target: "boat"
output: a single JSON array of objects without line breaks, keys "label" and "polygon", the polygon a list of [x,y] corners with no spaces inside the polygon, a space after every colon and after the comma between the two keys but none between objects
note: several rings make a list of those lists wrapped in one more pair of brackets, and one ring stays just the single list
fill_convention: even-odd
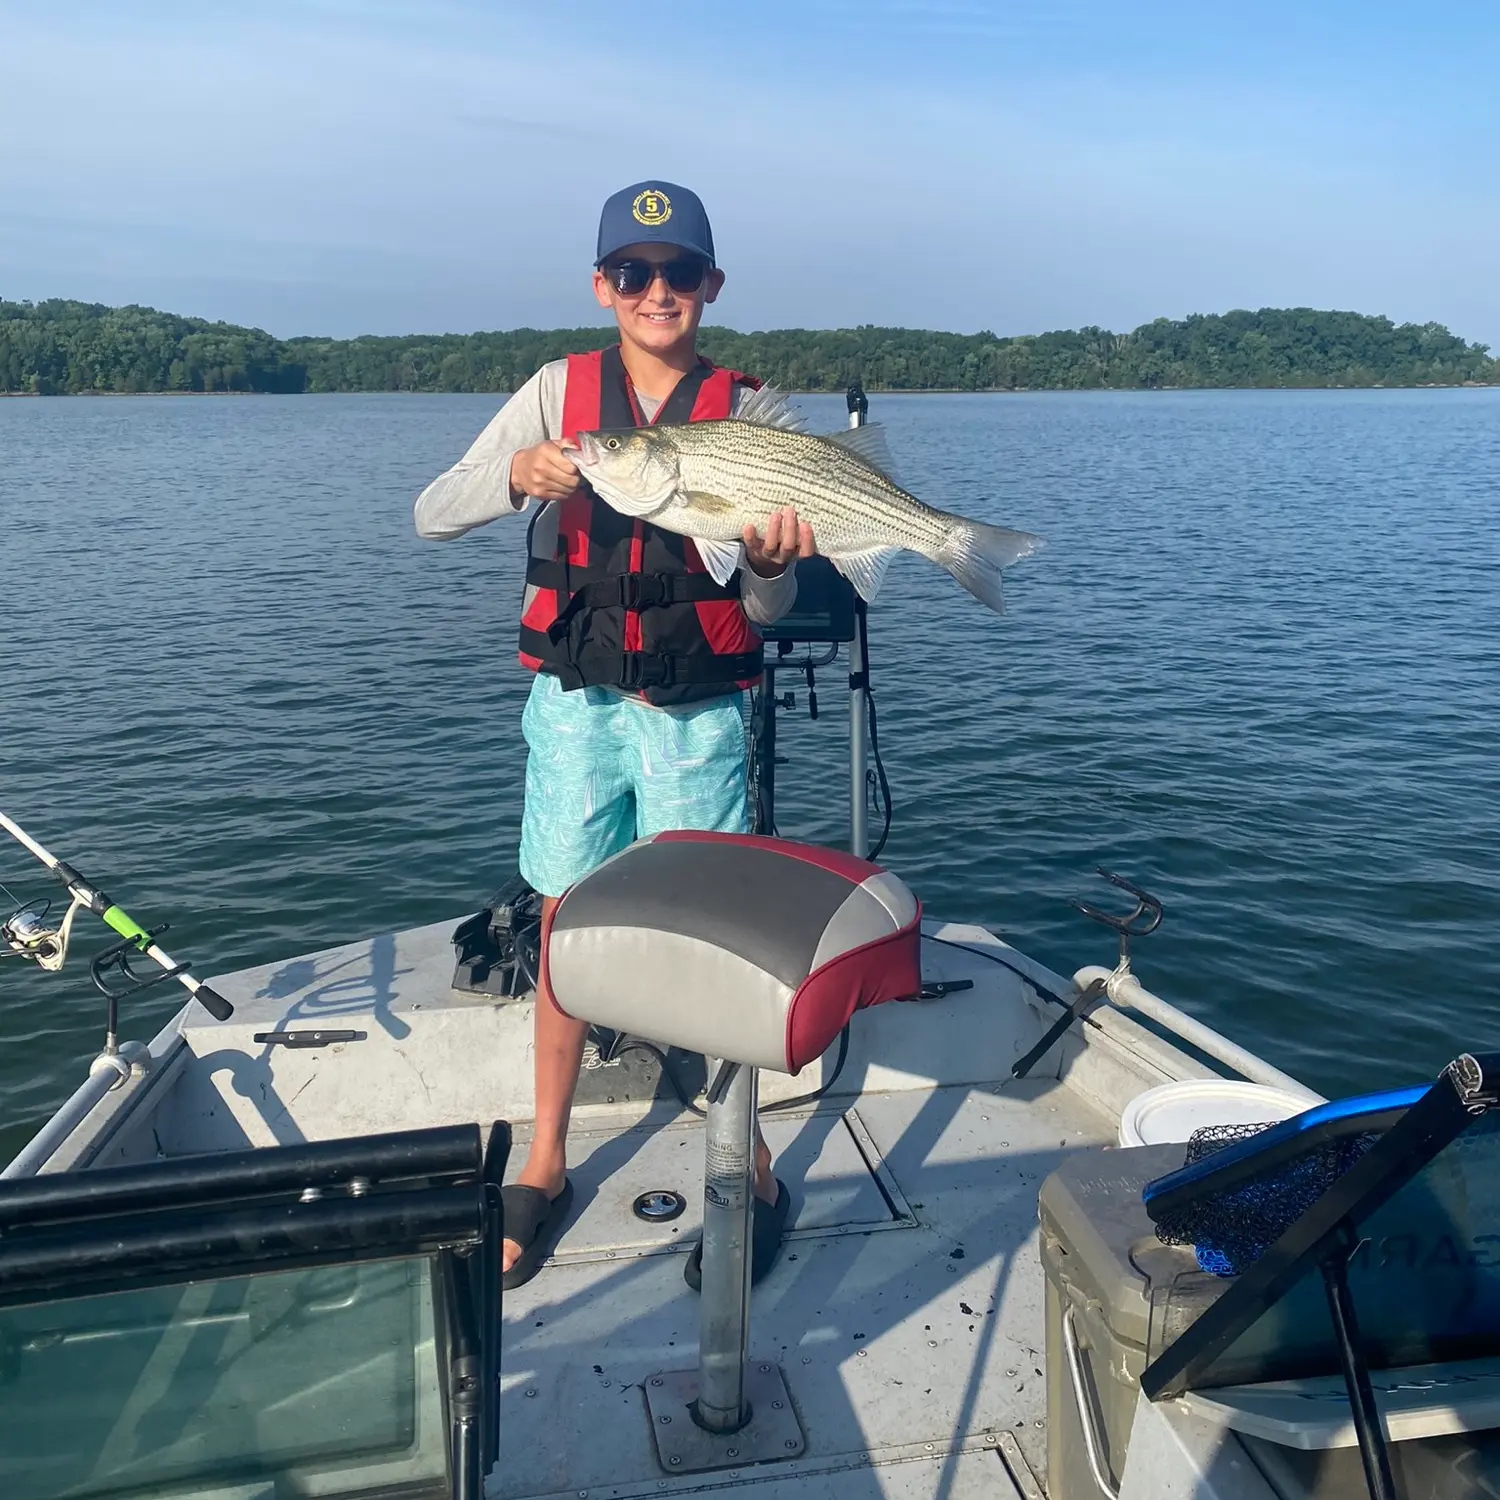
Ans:
[{"label": "boat", "polygon": [[[531,1119],[533,977],[520,942],[518,887],[474,912],[217,976],[146,1045],[117,1041],[114,1010],[142,974],[116,955],[106,1047],[86,1080],[0,1176],[0,1493],[10,1500],[144,1496],[234,1500],[627,1500],[682,1495],[1117,1500],[1499,1495],[1500,1364],[1487,1196],[1500,1059],[1461,1054],[1431,1087],[1335,1103],[1145,988],[1133,967],[1161,903],[1118,875],[1126,911],[1089,906],[1099,949],[1070,976],[1049,970],[981,925],[943,920],[866,861],[773,837],[638,844],[618,859],[720,859],[756,897],[742,917],[686,900],[671,921],[638,905],[639,879],[587,904],[571,892],[543,946],[560,1004],[594,1023],[571,1125],[571,1216],[535,1279],[501,1294],[499,1185],[516,1169]],[[890,924],[781,979],[785,1008],[819,975],[827,1010],[803,1040],[816,1054],[795,1072],[777,1059],[789,1012],[761,1006],[767,915],[808,912],[790,873],[817,865]],[[795,1202],[780,1262],[752,1291],[747,1257],[749,1120],[755,1108]],[[1227,1269],[1204,1260],[1247,1188],[1274,1221],[1254,1253]],[[720,979],[694,985],[664,934],[685,910]],[[852,847],[866,849],[863,712],[851,715]],[[856,980],[828,959],[889,943]],[[703,1293],[684,1284],[684,1260],[703,1238]],[[1204,1228],[1192,1244],[1165,1234],[1169,1213]],[[869,993],[905,962],[913,967],[900,995]],[[869,686],[856,634],[852,692]],[[1335,1162],[1310,1188],[1308,1162]]]}]

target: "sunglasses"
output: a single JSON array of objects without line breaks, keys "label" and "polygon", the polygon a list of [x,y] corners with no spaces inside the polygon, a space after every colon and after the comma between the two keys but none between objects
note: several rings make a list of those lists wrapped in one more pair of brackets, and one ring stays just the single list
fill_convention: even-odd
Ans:
[{"label": "sunglasses", "polygon": [[618,295],[634,297],[645,293],[659,273],[673,292],[684,295],[696,293],[702,286],[709,268],[707,262],[700,256],[688,256],[658,264],[642,259],[627,259],[606,264],[602,269]]}]

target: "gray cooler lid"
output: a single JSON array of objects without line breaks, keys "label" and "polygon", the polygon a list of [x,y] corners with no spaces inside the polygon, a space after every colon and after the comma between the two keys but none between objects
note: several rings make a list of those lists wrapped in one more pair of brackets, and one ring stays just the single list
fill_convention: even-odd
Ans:
[{"label": "gray cooler lid", "polygon": [[1148,1346],[1151,1286],[1171,1283],[1182,1274],[1203,1277],[1191,1250],[1161,1245],[1141,1199],[1145,1184],[1182,1166],[1186,1150],[1182,1143],[1126,1148],[1095,1148],[1073,1152],[1043,1184],[1039,1196],[1043,1259],[1047,1269],[1105,1309],[1105,1320],[1115,1337],[1144,1351]]}]

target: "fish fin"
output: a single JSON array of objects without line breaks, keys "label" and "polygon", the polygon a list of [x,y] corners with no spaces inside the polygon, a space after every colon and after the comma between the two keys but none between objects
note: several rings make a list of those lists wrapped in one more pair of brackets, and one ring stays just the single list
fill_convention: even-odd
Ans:
[{"label": "fish fin", "polygon": [[859,594],[867,603],[873,601],[880,588],[890,562],[901,548],[884,546],[838,555],[830,555],[829,560],[837,571],[849,580]]},{"label": "fish fin", "polygon": [[705,515],[724,516],[732,512],[734,508],[732,502],[710,492],[702,491],[685,491],[682,497],[685,505],[688,509]]},{"label": "fish fin", "polygon": [[726,586],[735,572],[743,565],[743,543],[738,541],[732,542],[714,541],[693,537],[692,541],[707,571],[721,587]]},{"label": "fish fin", "polygon": [[1002,612],[1002,572],[1005,567],[1040,550],[1045,545],[1041,537],[980,522],[957,519],[939,549],[936,559],[966,590],[997,612]]},{"label": "fish fin", "polygon": [[884,425],[877,423],[867,423],[860,426],[834,432],[827,435],[827,440],[846,449],[895,482],[894,467],[887,443]]},{"label": "fish fin", "polygon": [[734,419],[759,425],[793,431],[805,431],[805,419],[790,407],[785,395],[772,386],[766,385],[750,393],[733,413]]}]

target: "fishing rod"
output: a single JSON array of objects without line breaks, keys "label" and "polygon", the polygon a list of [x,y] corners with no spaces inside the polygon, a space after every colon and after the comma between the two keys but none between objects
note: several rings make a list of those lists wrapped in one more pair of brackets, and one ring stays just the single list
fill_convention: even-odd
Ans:
[{"label": "fishing rod", "polygon": [[[188,974],[189,964],[177,962],[154,941],[167,927],[166,923],[148,930],[67,862],[57,858],[10,818],[0,812],[0,827],[37,859],[63,884],[71,901],[65,915],[55,926],[48,921],[52,903],[45,899],[22,903],[0,925],[0,959],[11,954],[27,958],[48,972],[60,971],[65,961],[75,915],[84,908],[99,916],[122,941],[94,957],[90,965],[91,978],[110,1003],[106,1052],[114,1049],[118,1000],[167,979],[175,979],[218,1021],[228,1020],[234,1007],[211,987]],[[153,961],[162,972],[145,977],[131,968],[131,957],[138,954]]]}]

